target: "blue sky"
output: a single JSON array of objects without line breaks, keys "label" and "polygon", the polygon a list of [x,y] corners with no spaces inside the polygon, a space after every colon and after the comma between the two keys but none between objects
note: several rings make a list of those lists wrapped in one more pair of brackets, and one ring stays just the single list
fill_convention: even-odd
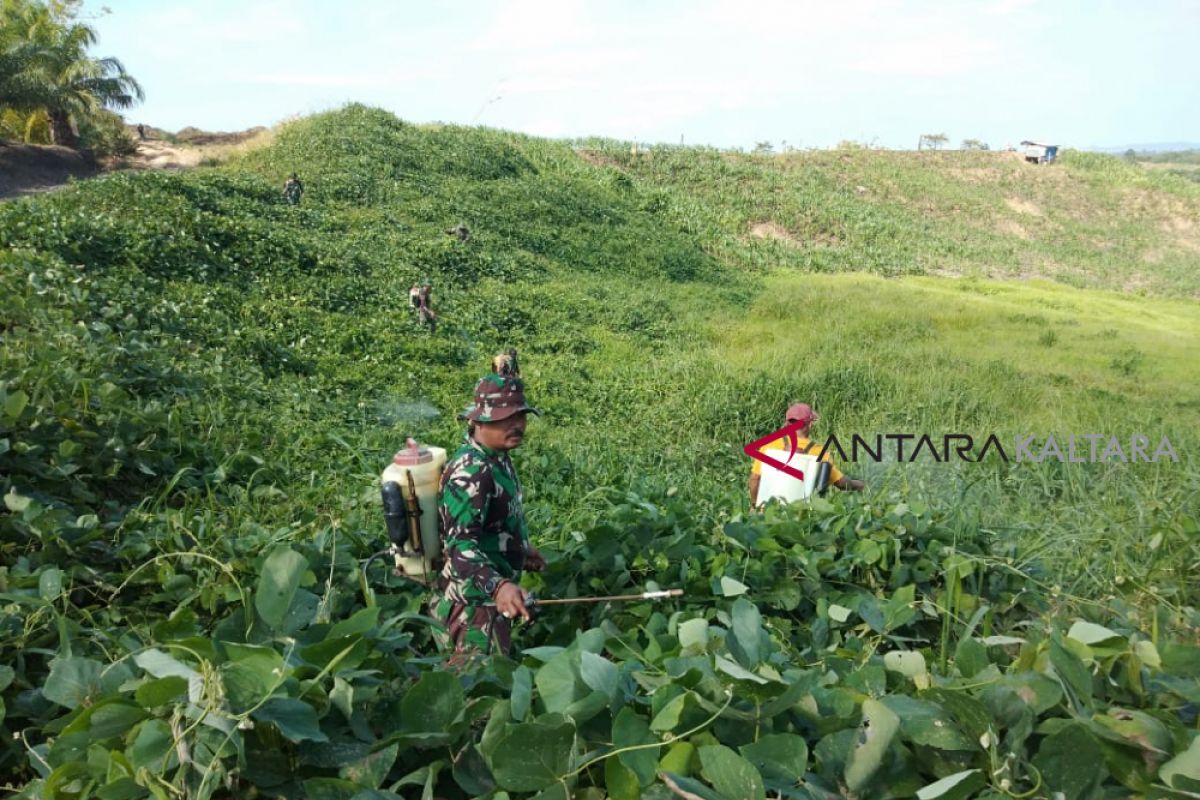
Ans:
[{"label": "blue sky", "polygon": [[912,148],[921,133],[945,132],[953,144],[971,136],[998,148],[1030,137],[1081,147],[1200,139],[1200,0],[1114,1],[1029,0],[825,2],[773,0],[505,0],[432,3],[389,0],[191,0],[85,0],[84,13],[101,34],[96,54],[118,56],[146,88],[147,101],[127,118],[174,130],[189,125],[211,130],[237,130],[360,101],[385,108],[410,121],[478,124],[555,137],[596,135],[646,142],[679,142],[748,148],[763,140],[795,147],[826,147],[847,139],[888,147]]}]

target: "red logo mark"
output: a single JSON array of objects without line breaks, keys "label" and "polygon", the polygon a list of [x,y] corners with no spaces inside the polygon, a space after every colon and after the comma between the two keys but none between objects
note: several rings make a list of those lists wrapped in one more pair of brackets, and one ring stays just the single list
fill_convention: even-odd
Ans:
[{"label": "red logo mark", "polygon": [[775,431],[748,444],[743,448],[745,453],[750,457],[784,472],[802,481],[805,479],[803,471],[767,454],[760,449],[766,445],[786,436],[790,446],[787,457],[787,461],[795,454],[798,448],[798,441],[797,432],[805,426],[805,422],[793,422]]}]

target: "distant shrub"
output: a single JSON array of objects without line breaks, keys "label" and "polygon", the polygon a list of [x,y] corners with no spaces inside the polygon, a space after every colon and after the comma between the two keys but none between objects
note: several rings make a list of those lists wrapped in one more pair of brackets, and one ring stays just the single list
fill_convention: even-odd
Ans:
[{"label": "distant shrub", "polygon": [[78,122],[81,147],[91,150],[97,156],[103,158],[129,156],[136,152],[136,144],[125,128],[124,120],[116,113],[109,111],[100,111],[93,115],[81,117]]}]

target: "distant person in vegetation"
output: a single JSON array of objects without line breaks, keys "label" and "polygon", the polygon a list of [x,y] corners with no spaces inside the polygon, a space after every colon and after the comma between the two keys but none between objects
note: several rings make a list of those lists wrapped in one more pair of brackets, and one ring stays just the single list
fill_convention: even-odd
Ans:
[{"label": "distant person in vegetation", "polygon": [[468,227],[464,222],[460,222],[460,223],[444,232],[448,235],[452,236],[463,242],[468,241],[471,237],[471,233]]},{"label": "distant person in vegetation", "polygon": [[464,443],[452,457],[442,475],[438,509],[445,563],[438,581],[439,596],[434,599],[434,615],[446,624],[445,644],[455,649],[449,663],[457,665],[473,656],[509,652],[514,619],[531,620],[527,592],[518,586],[523,570],[542,571],[546,561],[530,541],[523,508],[523,490],[508,452],[522,445],[528,413],[540,413],[527,403],[521,378],[515,372],[515,358],[502,372],[489,374],[477,382],[473,403],[459,417],[469,422]]},{"label": "distant person in vegetation", "polygon": [[[812,425],[820,418],[806,403],[795,403],[786,410],[785,419],[788,424],[800,423],[801,427],[797,429],[797,452],[819,455],[822,446],[821,442],[814,442],[810,437]],[[865,482],[844,475],[834,464],[827,451],[820,459],[830,465],[829,484],[843,490],[863,491]],[[749,496],[751,509],[758,507],[758,497],[762,473],[763,463],[755,459],[753,464],[749,481]],[[782,454],[775,456],[782,461],[788,460],[785,448],[791,448],[787,436],[782,436],[760,448],[760,452],[780,450]]]},{"label": "distant person in vegetation", "polygon": [[431,297],[432,285],[426,281],[420,284],[414,284],[409,291],[410,303],[418,313],[421,322],[429,325],[432,333],[436,333],[437,316],[431,307]]},{"label": "distant person in vegetation", "polygon": [[137,124],[137,129],[138,135],[140,140],[146,140],[147,136],[144,124]]},{"label": "distant person in vegetation", "polygon": [[283,194],[286,201],[291,205],[299,205],[304,189],[303,185],[298,176],[294,171],[288,178],[284,185]]}]

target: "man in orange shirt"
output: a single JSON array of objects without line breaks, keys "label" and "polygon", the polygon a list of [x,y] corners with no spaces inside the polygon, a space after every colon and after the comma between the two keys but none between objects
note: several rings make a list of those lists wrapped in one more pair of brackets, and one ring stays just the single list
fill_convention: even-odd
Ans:
[{"label": "man in orange shirt", "polygon": [[[813,442],[810,438],[811,425],[820,418],[808,404],[796,403],[788,408],[785,417],[788,425],[798,423],[802,426],[797,429],[797,448],[800,452],[816,454],[820,452],[820,444]],[[820,459],[830,465],[829,483],[843,490],[862,491],[865,486],[863,481],[850,478],[842,473],[834,464],[827,451]],[[762,462],[755,460],[753,464],[749,484],[749,493],[751,509],[758,505],[758,495],[762,472]],[[782,436],[762,447],[759,451],[776,450],[784,450],[787,442],[787,437]]]}]

